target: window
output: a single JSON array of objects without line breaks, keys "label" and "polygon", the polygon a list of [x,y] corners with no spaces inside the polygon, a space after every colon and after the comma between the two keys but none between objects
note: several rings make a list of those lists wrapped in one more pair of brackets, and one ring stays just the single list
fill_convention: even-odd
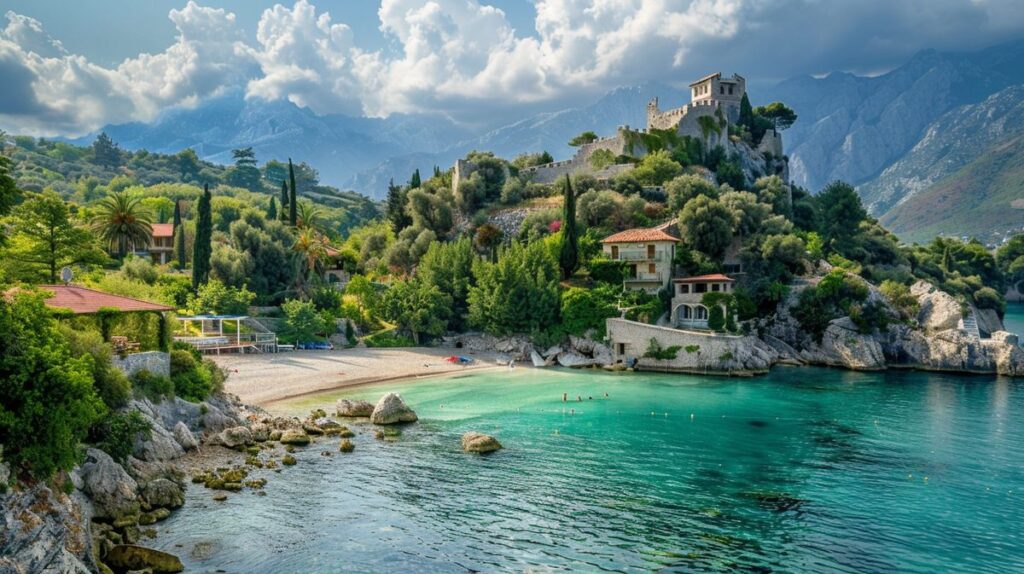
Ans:
[{"label": "window", "polygon": [[725,93],[725,86],[721,85],[720,86],[720,94],[724,95]]},{"label": "window", "polygon": [[678,286],[679,294],[689,294],[690,292],[690,286],[687,284],[679,284]]},{"label": "window", "polygon": [[647,258],[652,260],[655,256],[655,245],[650,244],[652,245],[647,245]]},{"label": "window", "polygon": [[728,88],[728,93],[729,95],[733,95],[733,87],[731,84]]},{"label": "window", "polygon": [[698,283],[693,287],[695,287],[694,292],[697,293],[703,293],[707,292],[707,284],[703,283]]},{"label": "window", "polygon": [[654,274],[652,273],[656,273],[656,265],[653,263],[649,263],[648,266],[648,272]]},{"label": "window", "polygon": [[715,283],[711,285],[711,290],[714,292],[719,292],[720,290],[720,285],[717,283]]}]

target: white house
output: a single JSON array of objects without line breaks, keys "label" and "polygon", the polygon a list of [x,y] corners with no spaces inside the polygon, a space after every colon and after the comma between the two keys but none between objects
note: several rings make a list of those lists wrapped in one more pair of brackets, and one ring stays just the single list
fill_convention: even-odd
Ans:
[{"label": "white house", "polygon": [[732,293],[734,286],[734,280],[723,274],[713,274],[675,279],[674,283],[675,289],[673,294],[671,319],[673,325],[679,328],[691,328],[706,329],[707,325],[709,312],[707,307],[703,304],[703,298],[706,293]]},{"label": "white house", "polygon": [[623,285],[628,289],[643,290],[653,294],[670,285],[676,246],[681,240],[660,228],[630,229],[612,235],[602,240],[603,253],[612,260],[627,262],[627,275]]}]

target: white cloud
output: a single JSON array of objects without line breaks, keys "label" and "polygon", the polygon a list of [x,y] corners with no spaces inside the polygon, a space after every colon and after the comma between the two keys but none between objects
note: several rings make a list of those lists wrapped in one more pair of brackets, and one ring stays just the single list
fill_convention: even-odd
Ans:
[{"label": "white cloud", "polygon": [[203,7],[190,0],[183,9],[168,14],[179,33],[175,43],[159,54],[140,54],[111,69],[98,66],[79,55],[71,54],[34,19],[7,12],[8,26],[0,31],[0,75],[11,88],[0,92],[0,125],[34,133],[80,133],[106,123],[149,119],[170,105],[190,105],[227,88],[244,87],[247,97],[288,100],[321,113],[382,115],[429,111],[471,121],[527,106],[586,98],[622,84],[651,80],[682,83],[708,71],[738,72],[765,78],[832,69],[881,69],[924,47],[972,49],[1024,32],[1024,4],[1018,0],[865,0],[851,4],[819,0],[534,0],[534,30],[518,34],[502,11],[479,0],[381,0],[378,12],[381,31],[395,49],[368,51],[356,46],[351,29],[306,0],[266,9],[259,20],[255,43],[246,43],[230,11]]}]

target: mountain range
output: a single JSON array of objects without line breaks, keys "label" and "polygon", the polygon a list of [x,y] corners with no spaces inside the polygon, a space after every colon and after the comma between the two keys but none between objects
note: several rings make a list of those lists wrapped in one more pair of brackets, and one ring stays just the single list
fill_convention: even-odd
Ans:
[{"label": "mountain range", "polygon": [[[944,181],[990,153],[1009,154],[1015,137],[1024,134],[1024,40],[970,53],[921,52],[901,66],[885,74],[870,77],[838,72],[819,77],[799,76],[749,94],[754,104],[783,100],[796,111],[800,119],[783,134],[793,182],[814,192],[837,178],[856,185],[872,214],[892,223],[896,232],[906,239],[923,240],[935,234],[984,234],[994,237],[1001,230],[1024,225],[1024,211],[1012,208],[997,224],[1000,230],[969,228],[935,208],[925,219],[888,212],[918,203]],[[390,180],[406,181],[414,169],[445,168],[471,150],[492,151],[504,157],[546,150],[560,160],[572,154],[567,140],[586,129],[606,135],[622,124],[644,126],[646,103],[658,96],[664,109],[688,102],[688,89],[654,82],[614,89],[595,101],[578,107],[532,115],[482,133],[437,115],[396,115],[381,119],[317,114],[286,101],[268,102],[231,92],[190,109],[170,110],[153,122],[105,126],[104,130],[125,148],[169,152],[192,146],[202,158],[229,164],[232,148],[253,146],[260,160],[291,157],[307,161],[319,170],[323,181],[382,199]],[[967,205],[990,200],[977,186],[945,186],[944,194],[976,194],[949,205]],[[1017,194],[1024,201],[1024,184],[1011,185],[994,195]]]}]

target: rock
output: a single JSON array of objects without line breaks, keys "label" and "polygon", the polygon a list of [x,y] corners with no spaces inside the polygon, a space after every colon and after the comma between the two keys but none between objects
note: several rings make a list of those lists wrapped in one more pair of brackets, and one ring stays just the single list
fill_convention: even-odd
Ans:
[{"label": "rock", "polygon": [[219,435],[219,439],[221,444],[226,447],[231,448],[252,444],[253,440],[252,433],[247,427],[241,426],[235,426],[223,430]]},{"label": "rock", "polygon": [[283,434],[283,431],[275,429],[269,433],[268,439],[272,441],[280,441]]},{"label": "rock", "polygon": [[271,431],[269,425],[262,423],[256,423],[250,426],[250,430],[253,442],[266,442],[270,437]]},{"label": "rock", "polygon": [[304,446],[310,444],[311,440],[309,436],[305,432],[297,430],[287,430],[282,433],[280,440],[281,444]]},{"label": "rock", "polygon": [[988,356],[994,361],[996,372],[1001,375],[1010,376],[1024,376],[1024,350],[1017,343],[1017,335],[1004,331],[998,331],[989,339],[981,342]]},{"label": "rock", "polygon": [[991,336],[993,333],[1004,330],[1003,323],[995,309],[978,309],[972,305],[971,307],[974,314],[982,336]]},{"label": "rock", "polygon": [[220,502],[225,501],[228,499],[228,495],[224,492],[218,492],[213,495],[212,500]]},{"label": "rock", "polygon": [[135,515],[139,512],[138,485],[130,475],[106,453],[98,449],[91,448],[86,451],[85,460],[80,469],[84,492],[92,499],[95,518],[114,520],[129,515]]},{"label": "rock", "polygon": [[185,423],[181,421],[178,421],[173,428],[172,433],[174,438],[182,448],[186,451],[198,449],[199,445],[198,441]]},{"label": "rock", "polygon": [[559,345],[554,345],[546,350],[542,355],[544,358],[548,359],[552,358],[557,357],[557,355],[563,352],[563,348]]},{"label": "rock", "polygon": [[286,466],[294,466],[297,462],[296,458],[290,454],[286,454],[282,459],[282,464]]},{"label": "rock", "polygon": [[595,342],[587,337],[578,337],[571,334],[569,338],[571,347],[583,355],[590,355],[593,353]]},{"label": "rock", "polygon": [[592,350],[592,356],[595,363],[603,366],[612,364],[613,360],[611,349],[600,343],[595,343]]},{"label": "rock", "polygon": [[147,441],[140,436],[135,439],[133,454],[138,459],[151,462],[174,460],[184,455],[185,451],[176,439],[174,435],[157,421],[143,413],[143,417],[151,424],[151,436]]},{"label": "rock", "polygon": [[476,432],[466,432],[461,439],[461,447],[465,452],[484,453],[492,452],[503,448],[501,444],[494,437],[484,434]]},{"label": "rock", "polygon": [[184,568],[179,558],[171,554],[140,546],[132,545],[117,545],[106,556],[106,563],[116,570],[135,570],[150,569],[156,574],[166,574],[182,572]]},{"label": "rock", "polygon": [[1004,330],[999,330],[991,333],[991,338],[992,341],[1014,345],[1019,345],[1019,340],[1018,335]]},{"label": "rock", "polygon": [[171,480],[164,478],[158,478],[145,484],[141,492],[143,497],[150,507],[177,508],[181,507],[184,503],[184,492],[181,486],[177,483]]},{"label": "rock", "polygon": [[9,483],[10,477],[10,468],[9,464],[3,461],[3,445],[0,445],[0,484],[5,485]]},{"label": "rock", "polygon": [[919,306],[918,322],[927,332],[932,333],[958,328],[959,323],[963,315],[961,304],[949,294],[939,290],[929,283],[924,281],[918,281],[912,285],[910,292],[913,296],[917,297]]},{"label": "rock", "polygon": [[339,447],[339,451],[343,453],[350,453],[354,451],[354,444],[350,440],[346,438],[346,439],[342,440]]},{"label": "rock", "polygon": [[885,355],[879,342],[871,336],[860,333],[857,327],[848,316],[831,321],[819,344],[812,344],[801,352],[801,359],[810,362],[832,366],[839,366],[854,370],[880,370],[886,367]]},{"label": "rock", "polygon": [[304,423],[302,426],[303,431],[305,431],[308,435],[312,435],[316,436],[324,434],[324,430],[318,426],[314,424]]},{"label": "rock", "polygon": [[410,422],[415,422],[418,418],[413,410],[407,406],[398,393],[388,393],[380,399],[371,414],[370,419],[371,423],[383,425]]},{"label": "rock", "polygon": [[546,366],[545,360],[540,354],[535,351],[531,351],[530,358],[532,363],[534,367],[542,367]]},{"label": "rock", "polygon": [[7,574],[37,573],[46,574],[88,574],[97,570],[92,553],[93,545],[90,539],[90,505],[83,492],[77,491],[68,496],[43,482],[32,485],[23,484],[17,489],[10,489],[0,495],[0,572]]},{"label": "rock", "polygon": [[336,402],[336,412],[338,416],[347,417],[370,417],[374,409],[374,405],[368,401],[341,399]]},{"label": "rock", "polygon": [[558,354],[557,359],[558,364],[565,367],[571,367],[575,368],[586,367],[594,365],[594,360],[583,355],[575,351],[563,351],[562,353]]}]

